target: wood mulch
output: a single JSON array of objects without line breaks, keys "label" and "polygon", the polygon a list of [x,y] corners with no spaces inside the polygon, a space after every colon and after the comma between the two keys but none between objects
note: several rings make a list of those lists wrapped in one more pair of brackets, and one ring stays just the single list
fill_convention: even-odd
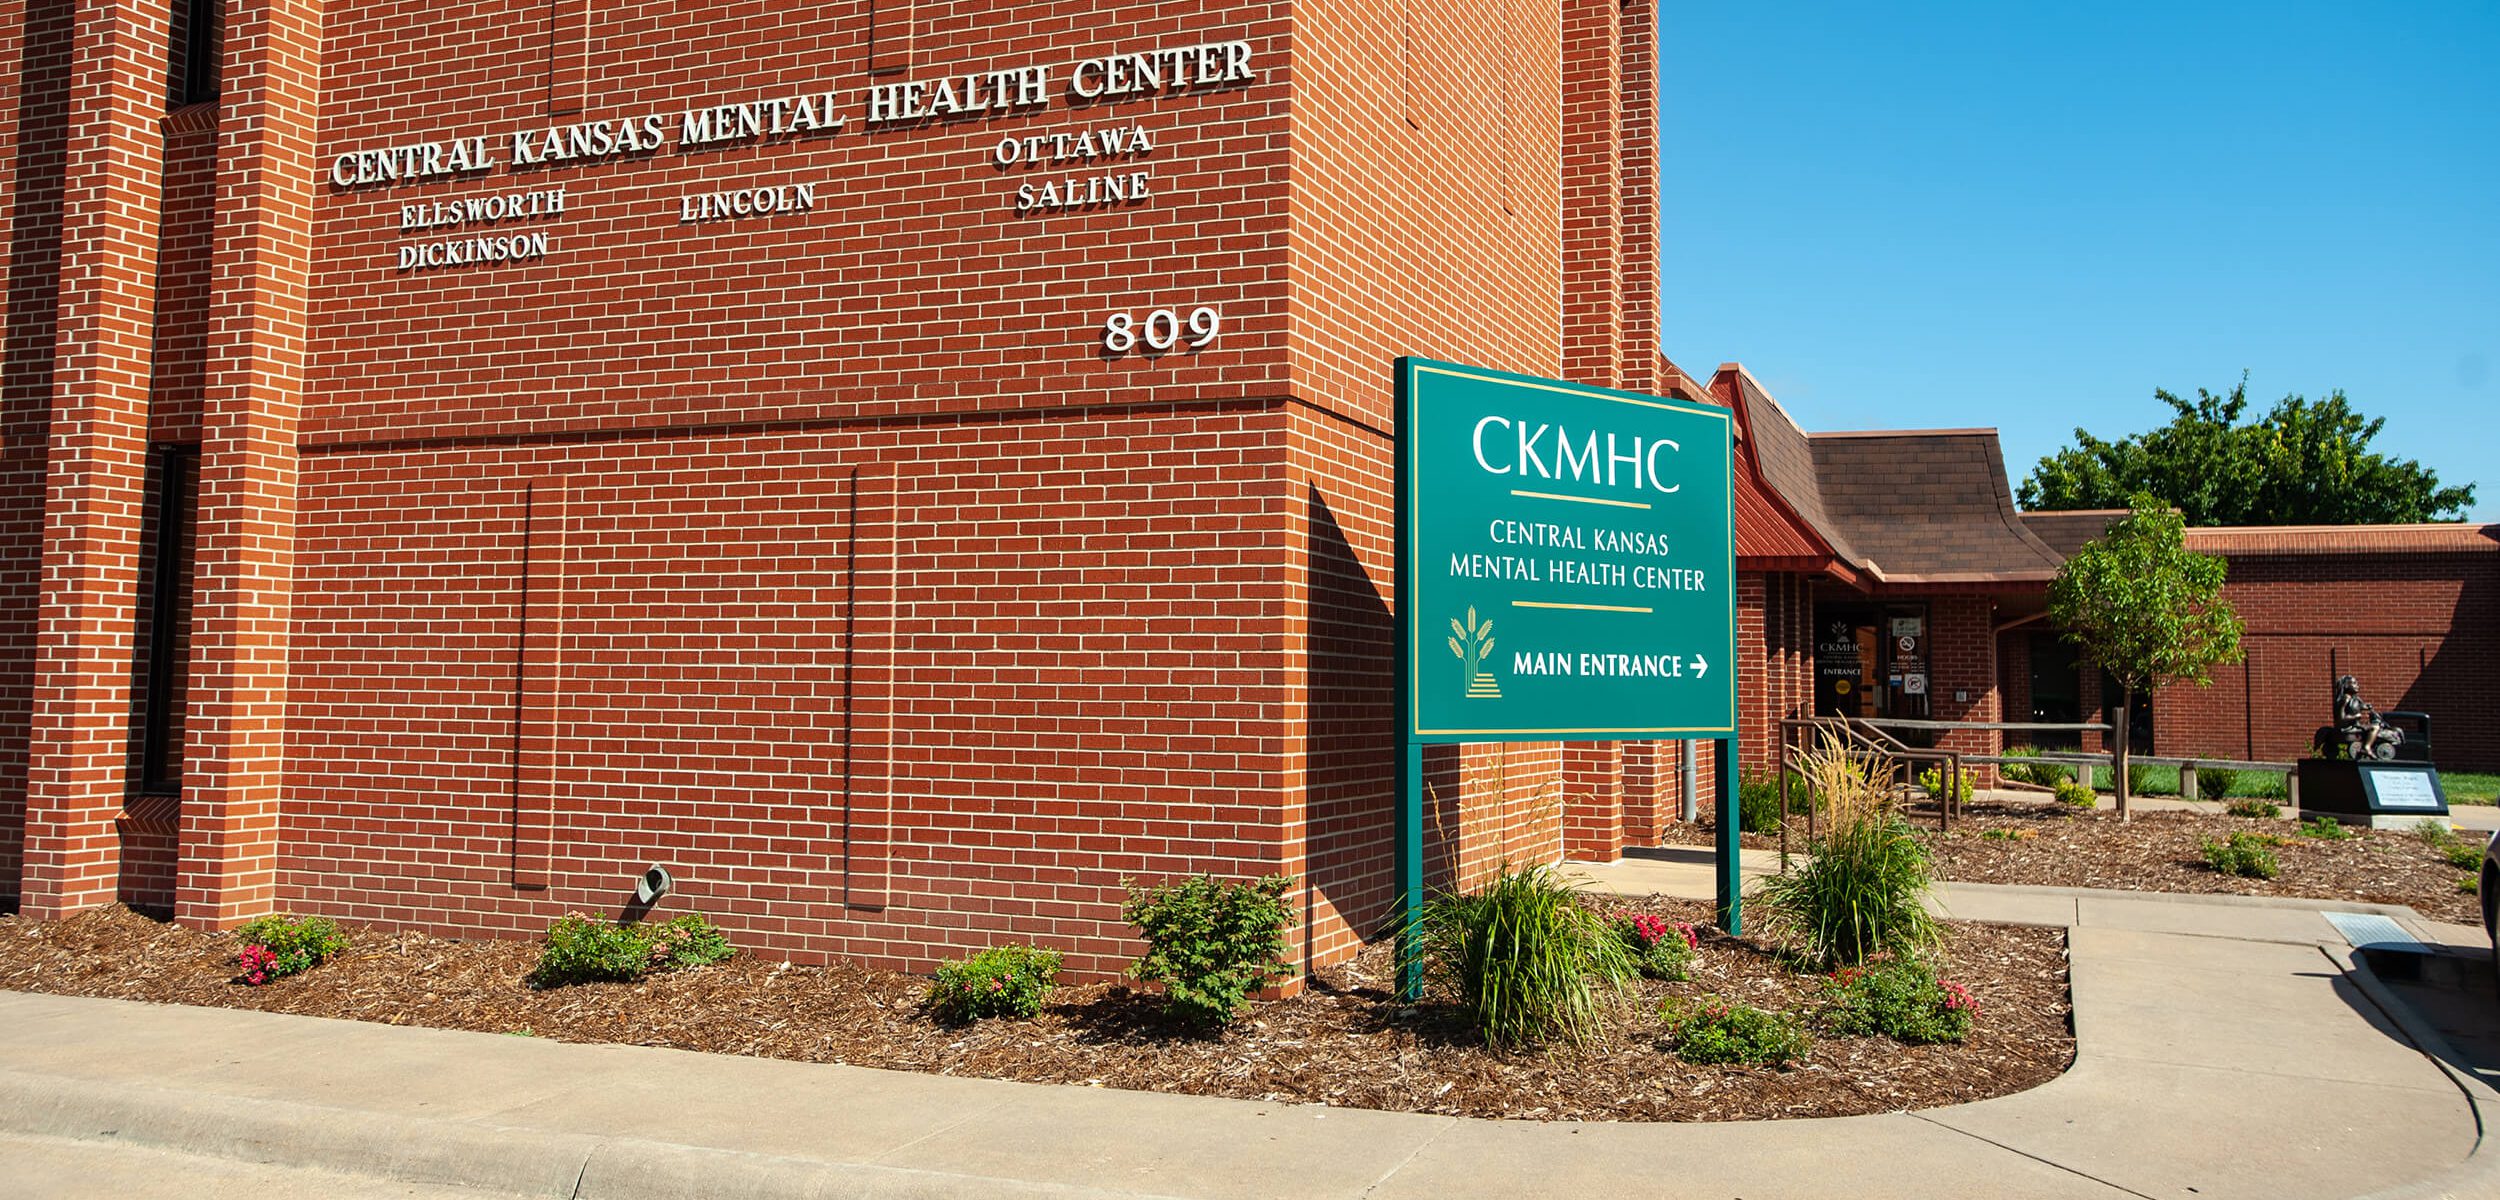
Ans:
[{"label": "wood mulch", "polygon": [[[2233,894],[2346,900],[2410,906],[2431,919],[2479,925],[2479,897],[2459,890],[2459,881],[2476,878],[2476,870],[2452,867],[2436,849],[2411,832],[2351,828],[2353,840],[2324,841],[2303,836],[2290,820],[2244,818],[2171,810],[2138,812],[2125,823],[2112,811],[2081,812],[2050,803],[1973,801],[1948,834],[1937,835],[1929,821],[1921,821],[1940,878],[1959,881],[2190,893]],[[2234,831],[2273,836],[2281,874],[2270,880],[2223,874],[2206,865],[2201,848],[2205,839],[2224,840]],[[2459,834],[2477,845],[2482,834]]]},{"label": "wood mulch", "polygon": [[[1920,804],[1906,813],[1935,855],[1936,878],[1952,881],[2185,893],[2260,895],[2408,905],[2430,919],[2479,925],[2479,896],[2459,890],[2459,881],[2477,878],[2477,870],[2452,867],[2439,851],[2411,832],[2352,828],[2353,840],[2323,841],[2303,836],[2290,819],[2253,819],[2175,810],[2140,810],[2123,823],[2111,809],[2083,812],[2043,799],[1975,799],[1960,810],[1949,832],[1939,832],[1933,805]],[[2221,874],[2205,864],[2201,847],[2205,839],[2225,840],[2235,831],[2275,837],[2280,874],[2273,880]],[[1707,823],[1671,823],[1661,839],[1669,844],[1714,846],[1714,829]],[[1740,838],[1746,849],[1776,849],[1776,836],[1747,833]],[[1801,855],[1807,850],[1803,819],[1792,817],[1790,848]],[[2485,835],[2468,831],[2456,835],[2477,846]]]},{"label": "wood mulch", "polygon": [[[1949,923],[1946,974],[1972,988],[1982,1011],[1967,1044],[1913,1047],[1878,1038],[1817,1037],[1811,1056],[1787,1070],[1686,1065],[1661,1048],[1660,1000],[1713,994],[1807,1015],[1820,1004],[1822,977],[1794,972],[1766,945],[1706,934],[1692,983],[1648,983],[1608,1018],[1607,1045],[1590,1051],[1496,1054],[1471,1041],[1447,1004],[1391,1004],[1386,946],[1319,975],[1301,996],[1258,1003],[1222,1037],[1195,1037],[1166,1023],[1156,996],[1118,984],[1062,987],[1038,1019],[946,1027],[919,1012],[925,979],[842,964],[814,968],[739,956],[726,963],[629,983],[535,991],[522,984],[537,952],[527,941],[452,941],[419,933],[350,927],[351,950],[321,968],[255,988],[236,982],[232,935],[189,932],[116,907],[55,922],[0,917],[0,989],[253,1009],[590,1042],[610,1042],[992,1078],[1493,1118],[1696,1121],[1832,1116],[1939,1106],[2024,1091],[2062,1073],[2074,1056],[2062,930]],[[1593,905],[1702,924],[1711,914],[1702,902],[1594,899]]]}]

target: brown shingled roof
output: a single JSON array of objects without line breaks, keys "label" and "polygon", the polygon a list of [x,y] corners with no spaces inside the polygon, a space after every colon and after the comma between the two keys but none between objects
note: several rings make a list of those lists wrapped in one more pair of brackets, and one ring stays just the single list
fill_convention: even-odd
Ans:
[{"label": "brown shingled roof", "polygon": [[2041,584],[2053,577],[2063,557],[2028,531],[2015,508],[1994,429],[1806,434],[1741,365],[1723,364],[1720,375],[1737,399],[1751,455],[1764,483],[1845,563],[1888,584]]},{"label": "brown shingled roof", "polygon": [[2071,556],[2086,543],[2101,536],[2113,522],[2128,515],[2128,509],[2095,509],[2023,512],[2021,518],[2025,525],[2036,537],[2063,557]]},{"label": "brown shingled roof", "polygon": [[2400,552],[2437,553],[2500,551],[2500,524],[2435,523],[2402,525],[2326,526],[2195,527],[2185,530],[2186,547],[2204,553],[2261,554],[2354,554]]},{"label": "brown shingled roof", "polygon": [[1753,458],[1763,480],[1839,557],[1855,563],[1860,557],[1836,529],[1825,510],[1813,453],[1806,435],[1775,400],[1738,364],[1723,364],[1721,371],[1732,376]]},{"label": "brown shingled roof", "polygon": [[2045,582],[2054,576],[2063,558],[2028,531],[2015,509],[1995,430],[1953,430],[1809,434],[1826,512],[1871,570],[1887,582]]}]

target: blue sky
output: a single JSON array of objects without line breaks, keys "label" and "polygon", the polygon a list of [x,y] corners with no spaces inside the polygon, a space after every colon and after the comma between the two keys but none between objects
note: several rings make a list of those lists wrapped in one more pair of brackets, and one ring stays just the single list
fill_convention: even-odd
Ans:
[{"label": "blue sky", "polygon": [[1689,371],[1742,360],[1809,430],[1997,426],[2015,482],[2080,426],[2109,438],[2165,422],[2154,388],[2226,390],[2248,371],[2253,410],[2292,392],[2317,397],[2341,387],[2362,411],[2389,419],[2374,448],[2430,466],[2444,483],[2479,482],[2472,520],[2500,521],[2500,74],[2500,2],[2451,0],[2374,4],[1704,4],[1662,2],[1666,351]]}]

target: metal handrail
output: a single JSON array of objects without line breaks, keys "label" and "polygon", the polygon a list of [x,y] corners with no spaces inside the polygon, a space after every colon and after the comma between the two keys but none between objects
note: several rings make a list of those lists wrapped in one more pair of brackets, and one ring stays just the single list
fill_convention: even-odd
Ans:
[{"label": "metal handrail", "polygon": [[[1890,764],[1896,775],[1886,783],[1888,791],[1917,786],[1914,774],[1907,783],[1897,775],[1906,764],[1935,762],[1944,789],[1938,797],[1940,832],[1949,832],[1951,819],[1958,805],[1963,778],[1962,755],[1956,751],[1912,748],[1857,718],[1815,716],[1782,718],[1775,761],[1779,806],[1779,851],[1784,870],[1788,860],[1788,817],[1790,805],[1788,758],[1793,734],[1802,731],[1839,732],[1846,753],[1878,758]],[[1818,812],[1811,803],[1807,809],[1809,843],[1818,835]],[[1741,822],[1741,810],[1732,816]]]}]

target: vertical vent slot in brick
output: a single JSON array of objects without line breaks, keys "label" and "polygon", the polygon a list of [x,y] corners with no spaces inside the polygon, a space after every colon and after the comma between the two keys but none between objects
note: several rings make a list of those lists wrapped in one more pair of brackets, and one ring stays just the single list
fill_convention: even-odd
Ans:
[{"label": "vertical vent slot in brick", "polygon": [[906,72],[912,67],[914,50],[915,0],[871,0],[869,48],[869,69],[872,74],[889,74]]},{"label": "vertical vent slot in brick", "polygon": [[550,115],[579,114],[587,105],[588,76],[587,49],[590,0],[550,0],[549,29],[548,91]]},{"label": "vertical vent slot in brick", "polygon": [[851,909],[878,910],[888,903],[892,797],[892,664],[894,652],[897,484],[890,468],[873,465],[856,469],[851,477],[849,551],[844,710],[846,718],[843,805],[844,904]]},{"label": "vertical vent slot in brick", "polygon": [[511,883],[516,890],[539,890],[548,886],[555,761],[560,709],[568,483],[562,479],[543,479],[529,484],[523,561],[521,632],[515,675],[515,708],[511,827]]}]

